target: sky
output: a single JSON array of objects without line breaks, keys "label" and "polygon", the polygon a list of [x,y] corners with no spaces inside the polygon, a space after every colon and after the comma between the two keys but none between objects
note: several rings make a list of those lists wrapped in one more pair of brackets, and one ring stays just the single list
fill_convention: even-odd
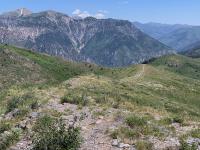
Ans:
[{"label": "sky", "polygon": [[143,23],[150,22],[155,22],[171,24],[181,24],[200,25],[200,18],[199,20],[200,12],[200,0],[0,0],[1,4],[0,5],[0,13],[6,12],[20,8],[26,8],[34,12],[37,12],[47,10],[53,10],[65,13],[65,14],[82,17],[92,16],[98,18],[113,18],[134,21],[138,21]]}]

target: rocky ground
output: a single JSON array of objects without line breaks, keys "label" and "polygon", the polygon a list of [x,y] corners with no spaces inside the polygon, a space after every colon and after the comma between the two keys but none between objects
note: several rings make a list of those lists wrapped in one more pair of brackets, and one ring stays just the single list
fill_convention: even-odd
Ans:
[{"label": "rocky ground", "polygon": [[[30,150],[32,145],[31,140],[31,127],[39,116],[48,111],[53,115],[61,117],[65,121],[66,125],[71,125],[75,124],[75,126],[81,127],[81,134],[83,137],[83,143],[81,146],[80,150],[123,150],[121,149],[128,150],[136,150],[136,146],[134,144],[130,144],[130,141],[126,141],[119,139],[112,139],[109,134],[109,131],[113,131],[123,124],[123,119],[121,118],[116,119],[116,115],[119,113],[119,109],[109,108],[102,108],[97,106],[91,107],[85,106],[87,107],[80,107],[76,105],[72,104],[64,103],[66,104],[60,104],[60,98],[54,96],[52,100],[46,105],[40,108],[37,112],[33,112],[28,115],[16,128],[28,129],[26,134],[22,136],[20,141],[10,148],[10,150]],[[175,150],[179,150],[180,142],[178,138],[170,135],[162,140],[161,140],[153,136],[148,137],[143,140],[147,140],[153,144],[153,149],[158,150],[168,150],[166,149]],[[178,134],[184,134],[190,131],[199,127],[195,124],[196,125],[185,126],[183,127],[177,123],[172,124],[172,125]],[[200,139],[196,138],[189,137],[187,141],[188,144],[198,143],[199,145],[198,150],[200,150]],[[120,111],[125,113],[129,113],[128,111],[120,110]],[[7,114],[6,118],[9,118],[11,114]]]}]

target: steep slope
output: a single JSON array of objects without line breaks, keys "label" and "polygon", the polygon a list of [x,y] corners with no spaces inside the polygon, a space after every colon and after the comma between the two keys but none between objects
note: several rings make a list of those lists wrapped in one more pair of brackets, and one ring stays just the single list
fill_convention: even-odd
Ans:
[{"label": "steep slope", "polygon": [[175,25],[163,24],[159,23],[155,23],[151,22],[152,23],[146,23],[134,22],[133,24],[145,33],[151,36],[156,39],[159,39],[165,35],[173,32],[178,29],[185,27],[189,27],[186,25],[178,25],[180,24]]},{"label": "steep slope", "polygon": [[200,42],[198,42],[200,41],[196,42],[190,45],[183,49],[185,50],[181,53],[184,55],[195,58],[200,58]]},{"label": "steep slope", "polygon": [[139,63],[145,60],[147,60],[155,56],[156,57],[164,55],[172,52],[169,48],[159,42],[155,42],[155,40],[154,39],[147,36],[138,30],[138,29],[131,25],[131,23],[127,21],[121,21],[110,19],[106,19],[108,20],[97,20],[98,24],[101,24],[101,28],[87,43],[81,52],[84,56],[86,56],[92,60],[92,62],[95,62],[100,65],[104,63],[106,67],[107,66],[125,66],[128,64],[132,64]]},{"label": "steep slope", "polygon": [[196,58],[200,58],[200,48],[194,48],[196,49],[189,50],[182,53],[183,54],[190,57]]},{"label": "steep slope", "polygon": [[191,44],[200,40],[200,27],[190,27],[188,28],[182,28],[177,30],[162,37],[161,37],[160,41],[166,44],[166,45],[170,45],[174,48],[180,51],[186,47],[186,46],[191,45]]},{"label": "steep slope", "polygon": [[46,55],[38,54],[29,50],[22,49],[10,46],[0,45],[0,62],[1,66],[0,87],[1,91],[2,89],[6,90],[6,87],[10,88],[9,87],[16,84],[22,85],[31,84],[41,85],[44,84],[56,84],[66,80],[69,78],[83,74],[91,72],[91,73],[100,74],[101,68],[94,65],[88,64],[86,63],[80,64],[73,62],[67,62],[60,58],[53,57]]},{"label": "steep slope", "polygon": [[56,56],[62,56],[63,58],[78,61],[86,61],[106,66],[123,66],[141,62],[152,57],[157,57],[166,54],[173,53],[172,49],[145,34],[138,29],[131,23],[129,21],[109,19],[96,19],[91,17],[84,19],[78,19],[72,18],[64,14],[52,11],[48,11],[37,13],[26,13],[23,15],[19,15],[19,11],[3,14],[0,17],[0,42],[23,47]]},{"label": "steep slope", "polygon": [[186,47],[200,40],[200,28],[199,26],[181,25],[173,25],[154,23],[148,23],[144,24],[136,22],[133,24],[147,34],[158,40],[167,45],[177,50],[177,51],[181,51]]}]

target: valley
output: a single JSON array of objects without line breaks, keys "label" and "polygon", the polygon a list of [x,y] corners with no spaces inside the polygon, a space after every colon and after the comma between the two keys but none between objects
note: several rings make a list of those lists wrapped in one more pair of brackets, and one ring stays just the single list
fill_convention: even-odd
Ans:
[{"label": "valley", "polygon": [[133,24],[142,31],[152,37],[158,40],[168,46],[173,48],[174,49],[178,52],[184,51],[187,50],[194,45],[198,44],[200,40],[200,26],[189,25],[183,24],[165,24],[150,22],[152,23],[144,23],[134,22]]}]

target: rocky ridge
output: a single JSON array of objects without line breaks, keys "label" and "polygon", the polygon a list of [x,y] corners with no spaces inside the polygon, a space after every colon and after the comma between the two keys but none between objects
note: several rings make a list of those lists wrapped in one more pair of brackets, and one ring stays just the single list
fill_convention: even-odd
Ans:
[{"label": "rocky ridge", "polygon": [[31,13],[31,11],[24,9],[20,9],[15,11],[6,13],[0,15],[0,42],[30,49],[36,51],[62,57],[68,59],[75,61],[85,61],[94,63],[100,65],[112,67],[125,66],[142,62],[151,58],[173,53],[173,50],[158,41],[143,33],[130,22],[125,20],[107,19],[98,19],[90,17],[83,19],[77,19],[61,13],[53,11],[46,11],[38,13]]}]

